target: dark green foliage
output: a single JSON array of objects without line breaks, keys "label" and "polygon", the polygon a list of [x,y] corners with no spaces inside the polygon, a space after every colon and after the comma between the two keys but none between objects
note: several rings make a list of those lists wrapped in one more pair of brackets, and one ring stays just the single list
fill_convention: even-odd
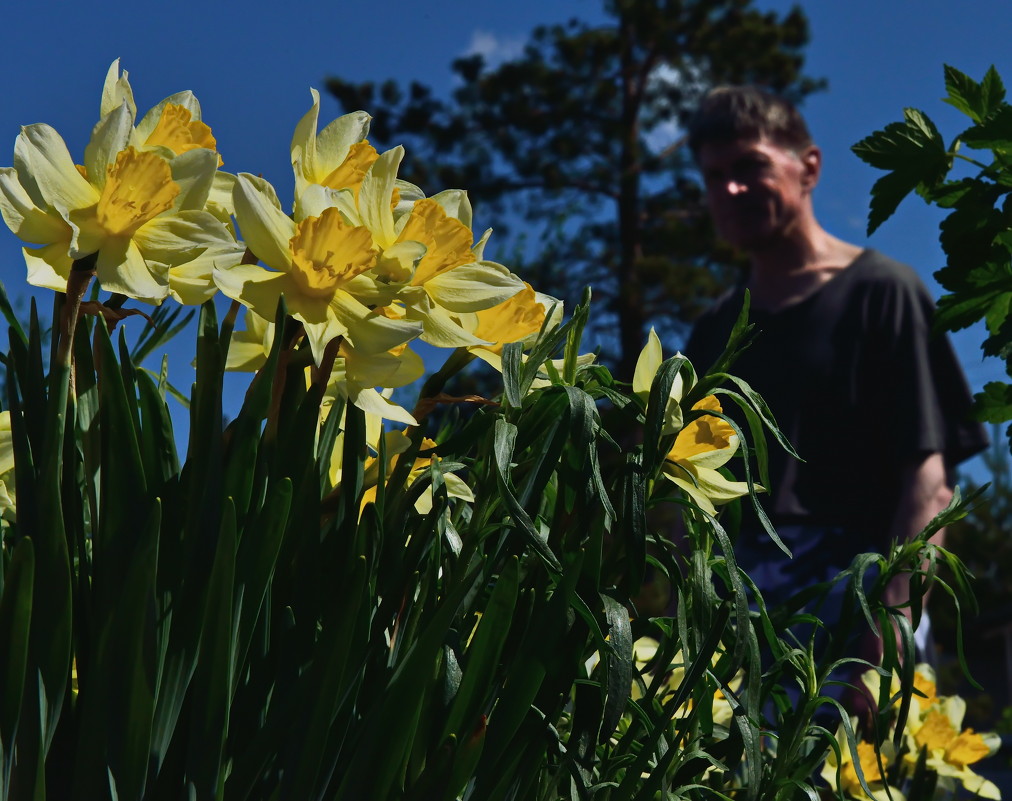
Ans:
[{"label": "dark green foliage", "polygon": [[[1012,233],[1008,220],[1012,182],[1012,107],[1005,100],[1005,86],[993,66],[979,83],[953,67],[945,66],[946,102],[970,117],[971,123],[947,148],[935,126],[923,112],[906,108],[903,122],[892,123],[853,146],[854,153],[873,166],[888,171],[873,187],[868,227],[869,233],[889,218],[903,198],[914,190],[928,203],[950,210],[940,225],[940,241],[948,262],[935,276],[947,292],[939,301],[935,324],[938,330],[956,331],[983,319],[989,335],[982,345],[983,354],[1005,360],[1007,374],[1012,375]],[[1003,382],[990,382],[976,397],[977,417],[982,421],[997,423],[1012,420],[1012,386]],[[970,175],[954,175],[956,164],[972,167]],[[972,158],[959,153],[962,147],[985,152]],[[1012,448],[1012,426],[1007,430]]]},{"label": "dark green foliage", "polygon": [[784,15],[755,9],[749,0],[692,0],[688,2],[608,0],[604,25],[576,21],[534,29],[521,57],[494,66],[478,55],[459,59],[451,66],[461,85],[445,100],[421,83],[354,84],[332,77],[327,86],[347,111],[363,109],[374,115],[370,139],[378,144],[411,143],[401,175],[421,186],[464,186],[481,214],[497,208],[524,215],[523,237],[513,239],[509,262],[540,290],[572,302],[591,284],[599,298],[594,330],[623,376],[630,373],[648,325],[676,334],[732,281],[743,261],[716,240],[704,208],[701,188],[683,139],[678,135],[705,89],[720,83],[759,83],[797,99],[825,85],[802,74],[803,49],[808,40],[808,22],[798,7]]}]

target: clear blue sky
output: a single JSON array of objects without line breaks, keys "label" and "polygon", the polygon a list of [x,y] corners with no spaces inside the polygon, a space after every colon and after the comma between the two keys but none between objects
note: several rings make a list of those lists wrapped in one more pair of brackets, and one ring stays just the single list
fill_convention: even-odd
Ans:
[{"label": "clear blue sky", "polygon": [[[58,129],[78,157],[97,116],[101,85],[109,63],[118,56],[130,76],[139,108],[144,110],[170,93],[191,88],[202,103],[205,121],[212,127],[228,171],[263,173],[285,199],[292,191],[288,146],[293,126],[309,105],[309,86],[322,87],[326,75],[339,75],[352,80],[417,79],[445,91],[453,85],[448,63],[457,56],[480,49],[492,58],[509,57],[522,43],[533,26],[575,17],[601,19],[600,3],[590,0],[468,0],[430,0],[424,3],[353,0],[266,2],[260,0],[196,3],[188,0],[145,8],[104,0],[78,4],[38,0],[15,5],[5,16],[8,34],[0,51],[0,74],[7,75],[0,113],[0,165],[11,164],[14,140],[22,123],[48,122]],[[936,238],[939,214],[912,200],[870,240],[863,236],[869,189],[878,175],[850,154],[850,144],[901,116],[903,106],[920,107],[936,120],[948,140],[959,129],[959,114],[938,102],[943,95],[942,64],[948,62],[978,79],[992,62],[1012,85],[1012,62],[1007,36],[1012,28],[1012,4],[1004,0],[977,0],[968,13],[940,0],[852,0],[845,2],[801,2],[813,26],[807,65],[809,74],[829,78],[829,90],[808,100],[804,110],[825,157],[824,178],[815,198],[819,218],[833,233],[859,244],[868,244],[914,265],[937,296],[930,274],[944,263]],[[1003,375],[999,363],[981,363],[979,330],[955,338],[973,388]],[[24,270],[17,239],[0,229],[0,277],[13,295],[21,292]],[[340,111],[336,102],[324,96],[321,120],[329,120]],[[758,0],[759,8],[787,11],[792,2]],[[173,370],[180,385],[189,386],[185,364]]]}]

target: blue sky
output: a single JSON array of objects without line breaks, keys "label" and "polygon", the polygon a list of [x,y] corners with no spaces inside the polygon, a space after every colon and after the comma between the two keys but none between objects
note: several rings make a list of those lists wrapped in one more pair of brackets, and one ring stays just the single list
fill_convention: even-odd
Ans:
[{"label": "blue sky", "polygon": [[[430,0],[424,3],[353,0],[269,3],[258,0],[198,3],[187,0],[148,8],[104,0],[70,3],[38,0],[19,4],[5,15],[9,33],[0,52],[0,74],[7,75],[0,113],[0,165],[11,164],[14,140],[22,123],[47,122],[58,129],[78,158],[97,115],[102,81],[111,60],[120,57],[142,111],[170,93],[191,88],[202,103],[205,121],[212,126],[228,171],[261,173],[276,186],[282,198],[292,196],[288,146],[293,126],[310,105],[309,86],[321,87],[328,74],[354,80],[417,79],[444,91],[453,85],[448,63],[457,56],[478,50],[497,60],[516,52],[533,26],[571,18],[602,19],[599,2],[588,0],[511,0]],[[850,144],[901,116],[904,105],[921,108],[936,120],[947,140],[960,129],[960,115],[943,104],[942,64],[948,62],[978,79],[992,62],[1012,85],[1008,35],[1012,27],[1012,5],[1002,0],[976,0],[972,14],[940,0],[852,0],[845,2],[801,2],[813,26],[807,66],[809,74],[829,78],[829,90],[811,98],[803,108],[825,157],[824,175],[816,196],[817,213],[828,230],[858,244],[868,244],[915,266],[937,297],[931,273],[945,263],[937,242],[938,213],[912,200],[869,240],[864,234],[869,189],[878,175],[850,154]],[[983,363],[979,356],[979,329],[956,336],[956,344],[974,389],[1003,375],[999,363]],[[22,293],[24,270],[16,237],[0,229],[0,277],[13,296]],[[339,113],[337,102],[323,97],[323,122]],[[793,3],[759,0],[757,7],[785,12]],[[189,384],[184,362],[175,377],[184,388]]]}]

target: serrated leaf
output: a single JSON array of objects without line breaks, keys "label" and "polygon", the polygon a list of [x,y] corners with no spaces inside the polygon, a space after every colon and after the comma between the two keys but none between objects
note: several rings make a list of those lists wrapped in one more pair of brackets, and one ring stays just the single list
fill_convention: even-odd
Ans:
[{"label": "serrated leaf", "polygon": [[869,236],[889,218],[895,211],[904,198],[917,188],[919,181],[917,174],[910,172],[902,172],[898,171],[887,174],[876,181],[872,188],[867,227],[866,232]]},{"label": "serrated leaf", "polygon": [[959,139],[969,147],[976,149],[989,149],[1001,152],[1007,152],[1012,149],[1012,106],[1004,103],[976,125],[961,133]]},{"label": "serrated leaf", "polygon": [[1002,423],[1012,420],[1012,385],[996,381],[985,384],[984,390],[974,396],[975,402],[974,416],[979,422]]}]

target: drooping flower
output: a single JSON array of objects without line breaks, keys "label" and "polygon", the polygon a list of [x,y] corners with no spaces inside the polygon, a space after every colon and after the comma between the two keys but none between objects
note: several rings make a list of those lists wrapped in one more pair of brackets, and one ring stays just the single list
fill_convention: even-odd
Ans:
[{"label": "drooping flower", "polygon": [[[21,240],[41,247],[23,249],[29,272],[29,283],[63,292],[73,261],[96,254],[96,274],[103,289],[158,304],[171,293],[184,303],[204,300],[210,281],[204,281],[203,292],[195,291],[195,275],[201,272],[209,279],[211,261],[239,260],[242,250],[223,221],[205,209],[215,181],[218,163],[217,152],[198,145],[176,151],[162,144],[147,146],[139,140],[133,125],[136,111],[126,74],[118,76],[118,63],[113,64],[103,93],[102,118],[94,129],[81,166],[75,164],[61,136],[47,124],[24,126],[15,144],[14,167],[0,170],[0,215]],[[173,287],[172,272],[182,271]]]},{"label": "drooping flower", "polygon": [[[715,507],[747,494],[749,490],[747,482],[731,481],[718,472],[734,455],[739,445],[738,437],[731,425],[721,418],[708,414],[703,414],[690,422],[681,429],[665,459],[663,475],[685,491],[699,508],[711,515],[716,513]],[[695,404],[692,410],[721,413],[722,409],[716,395],[709,395]],[[762,487],[754,485],[761,492]]]}]

